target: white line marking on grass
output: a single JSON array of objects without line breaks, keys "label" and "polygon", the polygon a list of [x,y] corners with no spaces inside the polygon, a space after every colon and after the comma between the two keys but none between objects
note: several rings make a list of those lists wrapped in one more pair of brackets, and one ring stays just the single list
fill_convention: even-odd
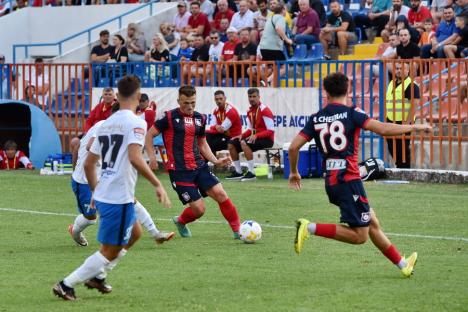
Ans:
[{"label": "white line marking on grass", "polygon": [[[440,236],[417,234],[395,233],[387,232],[386,234],[390,236],[406,237],[415,238],[427,239],[440,240],[444,240],[459,241],[468,242],[468,238],[462,237]],[[26,213],[40,215],[64,216],[69,217],[76,217],[76,214],[68,213],[60,213],[43,211],[27,210],[23,209],[5,208],[0,208],[0,211],[4,211],[22,213]],[[265,224],[261,224],[262,227],[272,228],[287,229],[295,229],[294,226],[281,225]],[[197,223],[208,224],[226,224],[226,222],[222,221],[196,220]],[[172,219],[156,219],[157,221],[172,222]]]}]

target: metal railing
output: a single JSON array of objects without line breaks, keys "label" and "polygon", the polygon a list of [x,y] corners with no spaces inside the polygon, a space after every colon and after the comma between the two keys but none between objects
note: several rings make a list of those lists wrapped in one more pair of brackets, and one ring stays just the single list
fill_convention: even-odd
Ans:
[{"label": "metal railing", "polygon": [[[86,118],[95,103],[91,103],[92,87],[116,87],[118,81],[124,74],[135,74],[140,77],[144,88],[175,87],[185,84],[197,86],[238,87],[264,86],[270,77],[271,87],[300,88],[314,87],[319,91],[319,109],[328,104],[326,94],[322,88],[323,79],[327,74],[338,71],[345,73],[350,79],[349,104],[359,107],[374,119],[385,121],[390,113],[395,114],[397,107],[394,97],[386,101],[388,84],[395,81],[395,76],[389,74],[402,64],[401,60],[389,61],[353,61],[271,62],[191,62],[79,64],[21,64],[0,66],[0,98],[26,99],[40,107],[54,120],[62,138],[62,144],[65,148],[68,138],[81,132]],[[435,128],[434,134],[414,134],[384,138],[367,131],[362,131],[360,138],[361,144],[360,154],[362,159],[372,156],[382,158],[389,162],[398,155],[387,153],[391,144],[395,152],[398,144],[402,147],[402,159],[420,167],[438,166],[456,169],[467,165],[468,158],[465,151],[468,147],[468,102],[466,94],[468,60],[408,60],[409,76],[419,90],[418,100],[412,86],[410,99],[402,99],[402,110],[410,109],[414,118],[407,122],[427,122]],[[35,86],[32,98],[27,99],[27,86]],[[410,144],[409,152],[403,148],[408,140]],[[310,104],[309,99],[304,99],[304,105]]]},{"label": "metal railing", "polygon": [[87,40],[86,43],[89,44],[95,40],[92,37],[92,31],[99,29],[101,29],[105,26],[115,22],[118,24],[118,29],[122,29],[122,22],[123,18],[131,14],[147,8],[149,13],[148,17],[153,15],[153,5],[159,2],[159,0],[153,0],[153,1],[143,4],[140,6],[124,13],[118,16],[114,17],[68,37],[56,42],[50,43],[17,44],[13,44],[13,63],[16,63],[17,55],[19,49],[24,49],[24,57],[29,59],[29,52],[31,48],[38,47],[52,47],[57,49],[57,55],[61,55],[65,52],[63,48],[66,43],[72,40],[81,36],[87,36]]}]

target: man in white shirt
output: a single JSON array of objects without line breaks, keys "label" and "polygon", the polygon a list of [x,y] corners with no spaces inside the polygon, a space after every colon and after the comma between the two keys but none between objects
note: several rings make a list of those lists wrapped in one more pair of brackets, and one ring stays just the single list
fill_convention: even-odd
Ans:
[{"label": "man in white shirt", "polygon": [[[74,223],[69,225],[68,230],[73,240],[80,246],[87,246],[88,242],[83,234],[83,232],[87,227],[96,223],[96,208],[90,206],[92,194],[84,170],[84,163],[90,149],[96,137],[96,133],[99,128],[105,121],[101,120],[89,129],[85,136],[80,140],[78,146],[75,146],[73,152],[76,160],[76,164],[73,171],[71,185],[77,201],[77,207],[79,214],[75,219]],[[137,219],[145,228],[153,238],[157,244],[161,244],[174,237],[174,232],[167,233],[158,230],[146,208],[138,201],[135,201],[135,208]],[[119,111],[119,103],[114,103],[112,107],[112,113]],[[100,177],[100,162],[98,162],[96,168],[97,176]]]},{"label": "man in white shirt", "polygon": [[254,14],[253,12],[249,10],[249,5],[247,1],[245,0],[241,0],[239,3],[239,12],[236,12],[233,16],[231,21],[230,26],[236,28],[237,30],[241,30],[245,28],[249,28],[249,30],[253,28],[254,26]]},{"label": "man in white shirt", "polygon": [[220,37],[219,32],[215,31],[211,31],[210,34],[210,39],[211,43],[209,49],[209,60],[215,62],[219,61],[221,58],[222,52],[224,45],[224,43],[220,41]]},{"label": "man in white shirt", "polygon": [[[166,207],[170,207],[170,201],[163,186],[151,170],[143,158],[142,153],[146,131],[146,122],[134,114],[139,103],[140,95],[140,79],[135,76],[124,76],[118,83],[118,101],[120,105],[120,110],[107,119],[96,132],[96,137],[85,161],[84,168],[90,189],[94,192],[93,199],[100,216],[98,240],[101,244],[100,250],[88,257],[81,266],[53,287],[53,293],[64,300],[76,300],[74,287],[83,281],[88,288],[95,288],[103,293],[109,292],[110,287],[105,282],[105,278],[108,272],[114,268],[127,251],[141,236],[141,226],[136,220],[136,216],[134,208],[134,196],[137,177],[137,172],[144,176],[154,187],[159,201]],[[102,165],[102,173],[98,183],[96,172],[96,165],[100,158]]]},{"label": "man in white shirt", "polygon": [[187,4],[183,1],[179,1],[177,6],[178,12],[175,16],[173,22],[175,26],[177,32],[184,34],[187,32],[186,28],[188,24],[188,21],[191,15],[191,13],[187,11]]}]

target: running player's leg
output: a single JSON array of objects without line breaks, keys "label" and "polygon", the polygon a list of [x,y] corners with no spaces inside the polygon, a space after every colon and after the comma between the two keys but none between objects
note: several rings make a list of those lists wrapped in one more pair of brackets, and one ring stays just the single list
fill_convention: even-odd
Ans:
[{"label": "running player's leg", "polygon": [[83,184],[77,183],[72,177],[71,186],[77,200],[77,207],[80,214],[75,218],[74,223],[69,225],[69,232],[75,242],[81,246],[87,246],[88,243],[82,232],[89,226],[96,224],[96,211],[95,207],[91,207],[90,205],[92,193],[87,184]]},{"label": "running player's leg", "polygon": [[371,240],[376,247],[394,264],[400,269],[405,276],[409,277],[412,273],[417,257],[417,253],[413,253],[408,259],[405,259],[400,253],[396,247],[391,242],[382,230],[378,219],[373,209],[371,209],[371,221],[370,225],[369,234]]},{"label": "running player's leg", "polygon": [[240,225],[240,221],[237,210],[235,206],[232,202],[223,188],[220,182],[206,191],[206,194],[212,198],[217,202],[219,207],[222,214],[229,224],[234,234],[234,238],[239,239],[239,233],[238,235]]},{"label": "running player's leg", "polygon": [[137,219],[142,226],[143,226],[158,245],[173,238],[175,232],[164,232],[159,230],[156,226],[151,216],[145,207],[137,200],[135,200],[135,211]]},{"label": "running player's leg", "polygon": [[[96,206],[100,214],[100,221],[98,235],[98,240],[101,244],[100,250],[88,257],[82,265],[60,282],[54,286],[53,292],[60,297],[66,300],[75,300],[74,287],[79,284],[89,280],[101,274],[112,261],[118,257],[122,248],[129,243],[135,221],[134,203],[115,205],[96,202]],[[138,239],[139,235],[134,238]]]}]

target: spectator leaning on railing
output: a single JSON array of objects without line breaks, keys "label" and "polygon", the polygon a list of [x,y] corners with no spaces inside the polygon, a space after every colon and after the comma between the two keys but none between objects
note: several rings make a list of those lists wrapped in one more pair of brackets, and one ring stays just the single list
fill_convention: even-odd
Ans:
[{"label": "spectator leaning on railing", "polygon": [[100,43],[92,48],[91,53],[91,62],[94,63],[103,63],[107,61],[110,57],[113,48],[111,47],[109,43],[109,39],[110,35],[108,30],[102,30],[99,35],[99,39]]},{"label": "spectator leaning on railing", "polygon": [[110,57],[107,62],[127,63],[128,59],[128,51],[126,47],[125,46],[125,41],[124,39],[121,35],[117,34],[113,36],[113,43],[114,45],[111,51]]},{"label": "spectator leaning on railing", "polygon": [[445,57],[444,50],[444,46],[448,44],[452,44],[457,36],[455,33],[456,29],[454,17],[454,12],[452,6],[448,6],[444,8],[443,15],[443,19],[437,28],[435,35],[431,40],[431,44],[426,45],[422,46],[421,51],[421,58],[426,59],[432,57],[443,58]]},{"label": "spectator leaning on railing", "polygon": [[170,55],[169,48],[166,41],[161,33],[156,33],[153,38],[151,49],[145,53],[145,62],[165,62],[170,60]]}]

